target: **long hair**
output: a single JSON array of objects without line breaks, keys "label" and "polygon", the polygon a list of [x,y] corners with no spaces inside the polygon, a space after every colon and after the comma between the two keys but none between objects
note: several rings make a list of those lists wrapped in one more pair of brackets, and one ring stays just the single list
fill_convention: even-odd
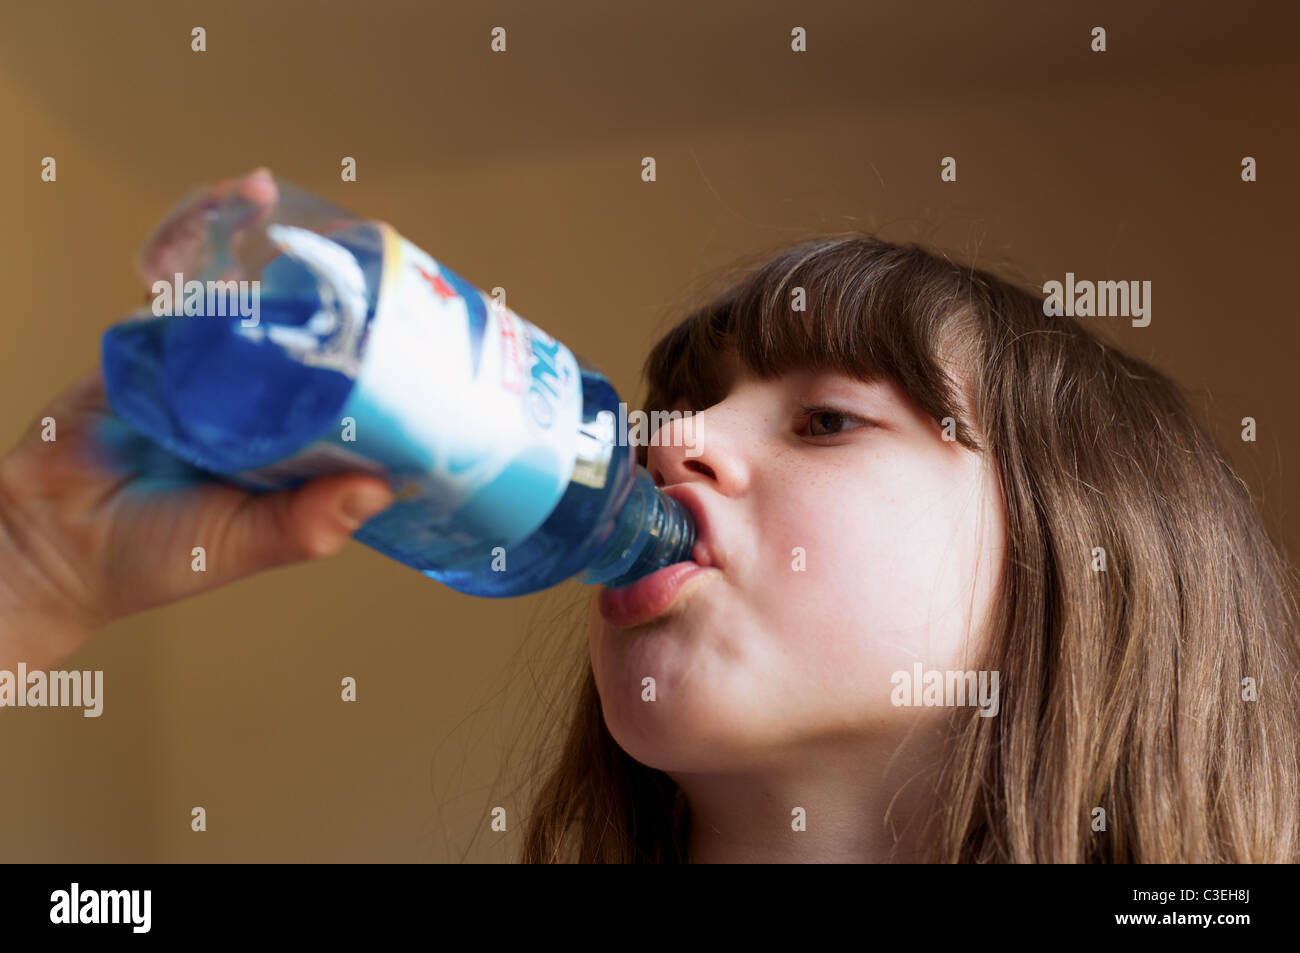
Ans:
[{"label": "long hair", "polygon": [[[939,862],[1295,862],[1300,855],[1300,716],[1292,699],[1300,677],[1293,576],[1241,482],[1172,379],[1114,347],[1072,318],[1045,314],[1043,295],[922,248],[857,234],[800,243],[743,272],[726,290],[686,316],[654,346],[644,366],[648,408],[707,407],[726,396],[721,354],[733,347],[748,370],[765,379],[798,369],[834,369],[865,380],[891,379],[969,450],[984,454],[999,474],[1007,517],[1006,559],[981,668],[1002,674],[1001,712],[985,719],[974,708],[956,709],[938,777],[938,813],[932,820],[927,859]],[[685,862],[690,820],[681,790],[666,774],[636,762],[616,744],[605,725],[589,659],[577,671],[563,745],[535,795],[524,838],[523,862]],[[963,386],[973,414],[962,411]]]}]

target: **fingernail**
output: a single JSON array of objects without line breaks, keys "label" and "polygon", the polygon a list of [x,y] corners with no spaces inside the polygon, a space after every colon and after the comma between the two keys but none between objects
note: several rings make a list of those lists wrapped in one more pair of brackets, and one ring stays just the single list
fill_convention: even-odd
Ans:
[{"label": "fingernail", "polygon": [[369,519],[389,506],[393,497],[389,491],[374,487],[367,487],[354,490],[343,497],[340,506],[340,514],[343,521],[350,529],[356,529]]}]

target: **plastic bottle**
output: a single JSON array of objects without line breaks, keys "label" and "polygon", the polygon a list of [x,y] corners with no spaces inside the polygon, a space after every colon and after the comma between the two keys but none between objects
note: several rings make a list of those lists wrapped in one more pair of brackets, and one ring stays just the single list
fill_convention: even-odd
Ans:
[{"label": "plastic bottle", "polygon": [[657,489],[625,435],[616,433],[620,398],[605,376],[554,339],[465,281],[380,222],[363,221],[260,170],[245,177],[195,192],[175,208],[144,245],[137,265],[154,294],[153,303],[106,330],[101,343],[108,400],[117,415],[171,455],[220,478],[252,490],[278,490],[327,473],[364,471],[387,477],[398,501],[357,529],[354,538],[456,590],[495,598],[539,591],[576,576],[583,583],[624,586],[668,564],[690,560],[696,530],[687,509]]}]

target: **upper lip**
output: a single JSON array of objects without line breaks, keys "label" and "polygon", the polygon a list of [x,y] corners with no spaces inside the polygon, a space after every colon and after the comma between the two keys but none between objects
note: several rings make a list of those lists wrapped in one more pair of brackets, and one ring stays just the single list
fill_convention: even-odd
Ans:
[{"label": "upper lip", "polygon": [[661,492],[680,503],[690,514],[695,525],[696,533],[692,556],[693,561],[704,567],[722,568],[718,552],[714,544],[711,524],[702,497],[702,493],[694,483],[680,483],[661,487]]}]

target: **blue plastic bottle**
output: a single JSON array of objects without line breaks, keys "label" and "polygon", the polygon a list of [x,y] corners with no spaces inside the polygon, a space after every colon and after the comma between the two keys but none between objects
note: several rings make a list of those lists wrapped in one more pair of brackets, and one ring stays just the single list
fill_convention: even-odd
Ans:
[{"label": "blue plastic bottle", "polygon": [[355,539],[461,592],[494,598],[535,592],[574,577],[587,584],[626,585],[664,566],[690,559],[696,530],[687,510],[657,489],[619,425],[619,396],[604,376],[551,337],[459,277],[380,222],[362,221],[259,170],[248,177],[196,192],[175,208],[142,249],[139,268],[154,293],[153,304],[104,332],[101,355],[109,400],[115,414],[171,454],[219,478],[252,490],[279,490],[328,473],[365,471],[387,478],[398,500],[357,530]]}]

